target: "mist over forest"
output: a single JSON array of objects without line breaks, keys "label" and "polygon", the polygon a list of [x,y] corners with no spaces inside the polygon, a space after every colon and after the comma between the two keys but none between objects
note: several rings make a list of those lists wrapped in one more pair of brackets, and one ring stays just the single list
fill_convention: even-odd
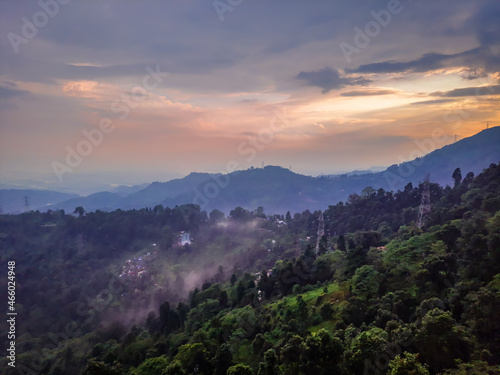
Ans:
[{"label": "mist over forest", "polygon": [[421,1],[399,0],[309,2],[305,0],[117,1],[40,0],[34,1],[0,1],[0,330],[0,375],[500,375],[500,2],[488,0]]},{"label": "mist over forest", "polygon": [[[454,187],[425,182],[393,192],[370,187],[325,210],[267,215],[263,206],[251,211],[237,206],[227,215],[215,209],[208,213],[195,205],[89,212],[78,206],[72,214],[62,211],[32,212],[0,216],[1,263],[16,259],[17,296],[16,309],[23,318],[17,322],[17,332],[25,332],[17,338],[18,359],[27,373],[137,374],[218,373],[237,371],[292,374],[335,371],[348,374],[407,369],[421,373],[460,374],[470,368],[483,373],[495,373],[499,360],[498,319],[500,256],[500,164],[493,164],[478,175],[454,170]],[[429,194],[431,210],[422,215],[422,196]]]}]

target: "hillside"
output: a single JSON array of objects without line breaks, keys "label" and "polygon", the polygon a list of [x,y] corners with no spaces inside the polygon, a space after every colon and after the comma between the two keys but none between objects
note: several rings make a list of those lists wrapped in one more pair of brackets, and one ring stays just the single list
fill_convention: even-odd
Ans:
[{"label": "hillside", "polygon": [[[0,215],[0,264],[15,259],[15,274],[19,284],[15,309],[24,318],[17,321],[17,360],[24,373],[136,375],[241,374],[308,375],[411,374],[428,375],[499,374],[500,366],[500,164],[493,164],[478,176],[458,182],[453,188],[430,184],[432,208],[421,228],[415,225],[423,186],[407,187],[401,192],[369,191],[320,213],[306,211],[293,215],[267,215],[261,210],[232,209],[229,217],[214,212],[209,217],[196,206],[87,213],[78,217],[58,211]],[[6,357],[0,358],[0,374],[12,375],[6,364]],[[190,233],[192,242],[182,246],[179,242],[182,233]],[[1,328],[2,345],[6,346],[7,328]],[[318,229],[323,221],[325,234],[318,239]],[[0,299],[7,300],[7,289],[2,289]],[[5,272],[0,281],[6,286],[8,278]],[[281,178],[294,177],[284,170]]]},{"label": "hillside", "polygon": [[123,208],[127,209],[134,208],[153,207],[166,199],[173,199],[177,198],[177,204],[192,203],[181,198],[184,193],[191,190],[196,186],[210,179],[210,174],[206,173],[196,173],[194,172],[183,178],[171,180],[167,182],[154,182],[142,189],[132,194],[127,196],[118,203],[114,208]]},{"label": "hillside", "polygon": [[408,182],[417,183],[423,179],[427,173],[431,173],[431,180],[442,185],[452,185],[452,180],[451,176],[455,168],[460,168],[464,174],[471,172],[478,174],[491,163],[497,163],[500,159],[500,127],[495,127],[486,129],[471,137],[465,138],[455,143],[443,147],[428,154],[420,160],[416,160],[399,165],[399,170],[404,172],[412,171],[411,175],[405,178],[393,165],[381,174],[392,172],[405,180],[401,183]]},{"label": "hillside", "polygon": [[432,152],[419,159],[391,166],[384,171],[372,173],[313,177],[301,175],[281,167],[269,166],[233,172],[228,175],[201,173],[192,173],[183,178],[164,182],[155,182],[120,199],[111,196],[101,195],[102,201],[98,200],[95,195],[55,205],[52,209],[62,208],[73,210],[73,205],[77,203],[88,211],[98,209],[103,210],[151,207],[161,204],[166,207],[173,207],[183,204],[198,204],[205,210],[219,209],[227,214],[234,207],[240,206],[246,209],[255,209],[260,206],[273,213],[300,212],[306,209],[312,210],[325,209],[330,205],[347,199],[350,194],[355,193],[359,194],[368,186],[389,191],[401,190],[411,181],[415,186],[430,172],[431,181],[443,186],[452,184],[452,172],[459,167],[465,176],[468,172],[478,173],[491,164],[500,161],[500,127],[494,127]]}]

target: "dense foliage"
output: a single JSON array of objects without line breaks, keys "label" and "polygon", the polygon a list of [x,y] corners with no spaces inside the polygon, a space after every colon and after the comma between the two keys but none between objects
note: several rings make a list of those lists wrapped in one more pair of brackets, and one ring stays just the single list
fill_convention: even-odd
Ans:
[{"label": "dense foliage", "polygon": [[[87,213],[80,207],[71,215],[61,211],[0,216],[1,264],[16,260],[18,327],[18,372],[51,374],[284,374],[500,374],[500,165],[493,164],[479,175],[454,173],[454,188],[430,184],[432,208],[420,229],[416,224],[423,187],[409,184],[401,191],[391,192],[366,188],[361,195],[351,195],[347,201],[316,212],[268,216],[261,207],[251,212],[237,207],[227,217],[217,209],[208,214],[195,205],[125,211]],[[183,232],[191,235],[193,242],[182,245],[178,240]]]}]

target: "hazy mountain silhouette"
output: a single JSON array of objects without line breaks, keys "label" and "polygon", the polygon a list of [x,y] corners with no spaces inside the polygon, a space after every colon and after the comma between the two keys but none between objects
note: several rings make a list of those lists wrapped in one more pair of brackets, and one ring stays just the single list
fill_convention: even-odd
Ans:
[{"label": "hazy mountain silhouette", "polygon": [[66,200],[53,205],[50,209],[54,210],[63,209],[68,213],[72,213],[76,207],[81,206],[87,211],[93,211],[98,210],[109,211],[114,209],[115,207],[123,198],[121,195],[115,193],[107,192],[99,192],[83,197],[77,197]]},{"label": "hazy mountain silhouette", "polygon": [[110,192],[118,194],[124,197],[128,195],[132,194],[149,186],[149,183],[144,183],[142,184],[129,186],[131,185],[120,185],[110,190]]},{"label": "hazy mountain silhouette", "polygon": [[[119,195],[107,192],[56,202],[51,206],[42,203],[40,208],[61,209],[72,211],[77,206],[82,206],[88,211],[99,209],[104,210],[152,207],[159,204],[171,207],[188,203],[198,204],[205,210],[209,211],[216,208],[227,213],[238,206],[253,210],[262,205],[267,213],[301,212],[306,209],[313,210],[326,208],[330,205],[347,199],[350,194],[355,193],[360,194],[365,187],[370,186],[376,189],[382,188],[386,190],[402,190],[407,183],[418,184],[430,172],[431,181],[444,185],[452,185],[451,175],[456,168],[460,168],[464,177],[470,170],[476,174],[493,163],[500,161],[500,127],[494,127],[434,151],[420,158],[397,165],[393,165],[381,172],[361,174],[348,174],[328,176],[312,177],[299,174],[278,166],[270,166],[234,172],[227,175],[203,173],[192,173],[183,178],[162,182],[153,182],[146,187],[124,197]],[[415,144],[415,150],[408,150],[409,156],[412,151],[428,151],[432,146],[432,142],[424,141],[419,145]],[[22,204],[23,193],[19,193],[18,206]],[[122,189],[121,194],[125,193],[127,189]],[[32,207],[36,207],[34,199]],[[4,212],[8,212],[5,205]]]},{"label": "hazy mountain silhouette", "polygon": [[20,213],[26,211],[26,198],[30,209],[45,209],[43,208],[78,196],[77,194],[71,194],[54,191],[31,189],[0,189],[0,206],[4,213]]},{"label": "hazy mountain silhouette", "polygon": [[[452,184],[451,176],[456,167],[461,168],[463,176],[471,171],[477,174],[494,162],[500,161],[500,127],[494,127],[432,152],[420,158],[398,165],[394,165],[381,172],[361,174],[314,177],[297,174],[285,168],[270,166],[234,172],[228,175],[193,174],[185,178],[164,183],[154,183],[147,188],[134,194],[134,205],[140,205],[141,197],[152,198],[154,190],[154,198],[165,197],[160,204],[171,207],[184,203],[199,203],[203,209],[210,210],[215,208],[227,212],[237,206],[252,209],[263,206],[267,212],[297,212],[307,209],[322,209],[341,200],[346,200],[351,193],[360,193],[367,186],[389,190],[401,190],[410,182],[417,185],[430,172],[431,181],[443,185]],[[425,147],[432,147],[431,141],[421,143],[421,153],[426,152]],[[202,182],[193,185],[193,175]],[[150,198],[141,200],[153,205]],[[176,190],[171,189],[174,181]],[[419,149],[416,143],[415,150]]]}]

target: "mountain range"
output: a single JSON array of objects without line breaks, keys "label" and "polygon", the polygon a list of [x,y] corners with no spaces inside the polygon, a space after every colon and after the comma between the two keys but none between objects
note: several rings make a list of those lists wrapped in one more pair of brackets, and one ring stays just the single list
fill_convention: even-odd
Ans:
[{"label": "mountain range", "polygon": [[[183,178],[131,187],[122,187],[112,192],[99,192],[85,197],[43,190],[0,189],[0,205],[4,213],[18,213],[24,210],[24,196],[29,197],[30,209],[49,210],[63,209],[70,213],[78,206],[82,206],[86,211],[142,208],[155,206],[159,204],[168,207],[189,203],[199,204],[203,210],[218,209],[226,213],[238,206],[248,209],[255,209],[261,205],[267,213],[301,212],[305,210],[325,209],[330,205],[346,200],[351,193],[359,194],[368,186],[396,191],[402,190],[407,183],[419,184],[429,173],[431,181],[443,185],[451,185],[453,171],[460,167],[463,177],[469,172],[477,174],[492,163],[500,162],[500,127],[493,127],[404,163],[392,165],[385,170],[377,172],[358,173],[313,177],[294,173],[288,169],[276,166],[267,166],[263,168],[252,168],[227,174],[192,173]],[[422,155],[432,149],[433,141],[429,139],[415,143],[415,150],[410,150],[409,155]]]}]

